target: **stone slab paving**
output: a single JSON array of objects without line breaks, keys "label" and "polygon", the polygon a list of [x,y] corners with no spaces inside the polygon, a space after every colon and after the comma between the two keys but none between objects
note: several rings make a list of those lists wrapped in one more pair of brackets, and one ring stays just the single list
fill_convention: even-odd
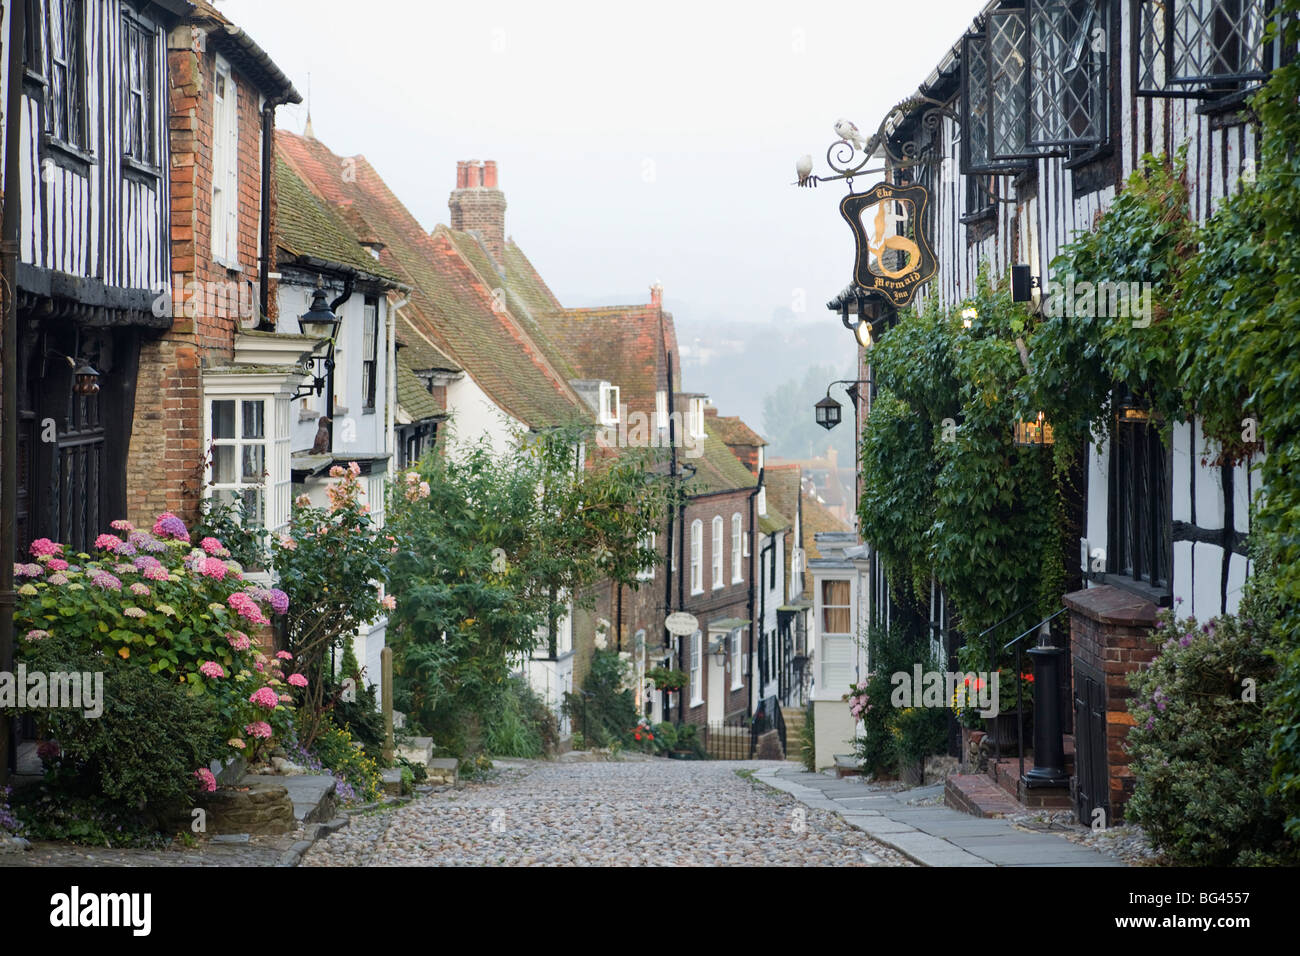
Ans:
[{"label": "stone slab paving", "polygon": [[835,812],[850,825],[926,866],[1123,866],[1121,862],[1096,851],[1051,834],[1028,832],[1000,819],[974,817],[942,806],[942,784],[903,790],[874,789],[857,778],[838,779],[830,775],[810,773],[792,764],[767,766],[757,771],[754,778],[812,807]]},{"label": "stone slab paving", "polygon": [[304,866],[554,865],[725,865],[914,866],[907,856],[832,812],[816,809],[737,774],[738,769],[759,772],[786,766],[776,761],[677,761],[649,759],[621,761],[498,761],[499,772],[485,783],[463,782],[457,788],[427,795],[397,810],[353,817],[349,828],[317,842],[303,857]]}]

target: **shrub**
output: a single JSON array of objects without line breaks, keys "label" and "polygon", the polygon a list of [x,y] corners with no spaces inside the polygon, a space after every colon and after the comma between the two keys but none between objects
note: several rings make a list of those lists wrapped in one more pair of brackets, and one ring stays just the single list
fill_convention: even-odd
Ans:
[{"label": "shrub", "polygon": [[814,709],[810,704],[806,710],[806,718],[803,726],[800,731],[798,742],[799,750],[798,749],[799,759],[806,771],[811,772],[816,772],[815,749],[815,739]]},{"label": "shrub", "polygon": [[502,757],[536,758],[553,753],[559,734],[557,721],[551,710],[522,677],[512,677],[507,681],[498,706],[491,709],[485,723],[485,744],[488,752]]},{"label": "shrub", "polygon": [[378,762],[357,745],[349,731],[336,726],[329,717],[325,716],[320,723],[316,738],[311,745],[314,755],[324,768],[330,770],[340,782],[338,790],[341,799],[345,802],[369,802],[379,799],[382,789],[382,778]]},{"label": "shrub", "polygon": [[1276,665],[1265,649],[1270,620],[1256,615],[1259,605],[1247,597],[1240,616],[1222,616],[1200,626],[1194,619],[1177,620],[1168,612],[1150,638],[1161,650],[1149,667],[1129,677],[1136,696],[1129,704],[1136,723],[1126,738],[1137,783],[1126,813],[1146,830],[1154,845],[1179,865],[1233,865],[1300,862],[1295,843],[1287,841],[1283,832],[1288,809],[1280,798],[1268,792],[1271,768],[1268,752],[1270,728],[1262,713],[1277,692]]},{"label": "shrub", "polygon": [[697,759],[705,759],[707,754],[704,744],[699,735],[698,725],[685,723],[677,726],[677,738],[675,750],[679,752],[687,752]]},{"label": "shrub", "polygon": [[638,724],[638,716],[632,692],[626,686],[628,674],[628,661],[616,652],[597,650],[594,654],[590,671],[579,694],[565,694],[564,708],[574,725],[581,730],[587,742],[597,747],[608,747],[628,738],[628,730]]},{"label": "shrub", "polygon": [[47,754],[47,783],[64,795],[99,796],[131,810],[147,811],[160,819],[193,796],[196,786],[195,772],[226,752],[220,719],[213,697],[192,691],[142,667],[118,659],[80,650],[70,639],[50,637],[29,648],[26,661],[30,671],[103,673],[103,714],[95,719],[73,709],[47,708],[31,712],[37,717],[42,737],[58,742]]},{"label": "shrub", "polygon": [[888,628],[876,626],[869,633],[869,658],[872,669],[864,683],[852,687],[847,697],[854,717],[862,722],[863,731],[857,742],[857,752],[864,770],[874,776],[896,775],[901,765],[917,763],[926,756],[943,751],[945,747],[948,709],[944,707],[911,707],[911,700],[900,706],[895,706],[892,674],[902,672],[911,675],[915,664],[920,663],[925,671],[943,669],[931,657],[928,641],[911,636],[896,624]]},{"label": "shrub", "polygon": [[676,727],[671,722],[663,721],[653,726],[654,742],[658,753],[665,753],[674,749],[678,743],[678,735]]}]

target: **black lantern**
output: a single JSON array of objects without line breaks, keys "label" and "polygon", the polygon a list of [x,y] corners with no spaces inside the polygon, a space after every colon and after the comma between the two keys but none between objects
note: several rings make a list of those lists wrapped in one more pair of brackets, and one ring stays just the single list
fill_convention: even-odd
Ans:
[{"label": "black lantern", "polygon": [[79,395],[88,396],[97,394],[100,390],[99,380],[101,374],[83,359],[77,366],[74,373],[74,392]]},{"label": "black lantern", "polygon": [[829,430],[837,426],[842,421],[842,406],[828,395],[815,404],[816,423]]},{"label": "black lantern", "polygon": [[1045,419],[1044,413],[1039,412],[1035,421],[1020,421],[1015,424],[1015,441],[1018,446],[1037,446],[1054,444],[1053,428]]},{"label": "black lantern", "polygon": [[302,333],[311,337],[329,341],[326,355],[312,355],[312,384],[298,387],[293,399],[322,394],[328,383],[330,391],[330,400],[327,415],[332,424],[334,349],[334,338],[341,321],[329,306],[323,285],[317,285],[308,312],[298,317]]},{"label": "black lantern", "polygon": [[308,312],[299,317],[300,328],[303,334],[319,339],[333,339],[340,322],[338,317],[331,309],[326,299],[324,288],[319,286],[315,290]]}]

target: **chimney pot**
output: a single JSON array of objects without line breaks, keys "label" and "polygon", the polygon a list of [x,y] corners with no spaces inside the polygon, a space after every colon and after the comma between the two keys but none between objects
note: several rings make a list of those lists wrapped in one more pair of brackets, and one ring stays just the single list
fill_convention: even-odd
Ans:
[{"label": "chimney pot", "polygon": [[663,286],[659,282],[650,287],[651,299],[650,303],[652,307],[662,307]]},{"label": "chimney pot", "polygon": [[497,162],[488,160],[484,162],[483,173],[483,185],[487,188],[497,188]]},{"label": "chimney pot", "polygon": [[466,188],[468,181],[468,163],[465,161],[457,161],[457,168],[456,188],[461,189]]}]

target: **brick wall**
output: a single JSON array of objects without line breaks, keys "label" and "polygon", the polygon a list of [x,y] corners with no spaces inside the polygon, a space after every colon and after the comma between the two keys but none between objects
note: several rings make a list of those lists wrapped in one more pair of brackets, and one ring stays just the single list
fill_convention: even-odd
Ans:
[{"label": "brick wall", "polygon": [[[1159,651],[1146,639],[1156,622],[1157,609],[1151,602],[1115,587],[1105,585],[1064,595],[1063,601],[1070,611],[1073,682],[1077,685],[1088,674],[1096,675],[1104,687],[1107,778],[1111,822],[1122,820],[1124,806],[1133,793],[1135,778],[1129,769],[1129,757],[1125,744],[1128,731],[1136,722],[1127,705],[1134,693],[1127,683],[1128,675],[1150,663]],[[1075,737],[1089,731],[1076,722]],[[1076,755],[1081,749],[1076,742]]]},{"label": "brick wall", "polygon": [[247,320],[238,307],[239,293],[231,301],[221,293],[241,287],[245,302],[257,302],[260,276],[258,259],[262,178],[260,93],[246,78],[232,71],[237,101],[238,147],[238,271],[216,263],[212,253],[213,141],[215,50],[196,52],[190,26],[183,25],[171,33],[168,52],[173,318],[172,327],[158,339],[142,344],[135,420],[128,460],[128,515],[137,524],[150,523],[159,511],[171,510],[188,523],[196,519],[204,464],[203,369],[230,364],[236,332]]}]

